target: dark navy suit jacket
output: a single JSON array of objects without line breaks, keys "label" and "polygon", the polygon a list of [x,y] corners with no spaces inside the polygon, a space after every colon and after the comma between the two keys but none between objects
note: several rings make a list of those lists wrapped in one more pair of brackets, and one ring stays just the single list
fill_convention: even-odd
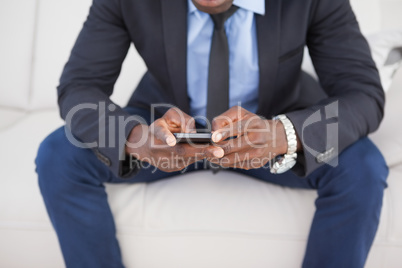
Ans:
[{"label": "dark navy suit jacket", "polygon": [[[372,60],[367,42],[361,34],[354,14],[348,0],[266,0],[266,16],[256,16],[260,78],[258,114],[268,118],[285,112],[293,123],[305,149],[293,170],[300,175],[307,175],[323,164],[322,157],[325,152],[334,155],[378,127],[383,116],[384,96],[377,70]],[[143,59],[148,69],[129,102],[130,106],[139,107],[149,110],[152,103],[170,103],[189,113],[186,83],[187,15],[187,0],[94,0],[89,15],[77,40],[62,75],[58,89],[58,100],[62,117],[65,118],[69,111],[78,104],[105,102],[106,106],[111,103],[109,99],[129,47],[132,42]],[[75,136],[83,142],[99,141],[100,132],[106,136],[107,141],[112,134],[109,130],[109,116],[128,118],[129,114],[118,107],[115,111],[106,110],[105,125],[99,130],[98,110],[82,109],[74,115],[70,128]],[[123,173],[121,157],[124,153],[124,144],[115,147],[99,146],[93,148],[98,157],[118,176],[130,176]],[[318,88],[300,86],[303,48],[307,45],[324,93]],[[129,121],[124,130],[124,136],[128,136],[129,132],[138,123]],[[331,124],[339,129],[327,127]],[[118,135],[115,136],[118,145]]]}]

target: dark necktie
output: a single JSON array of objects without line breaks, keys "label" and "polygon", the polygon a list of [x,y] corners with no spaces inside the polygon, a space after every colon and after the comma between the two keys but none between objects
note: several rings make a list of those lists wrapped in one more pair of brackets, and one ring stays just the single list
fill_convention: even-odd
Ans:
[{"label": "dark necktie", "polygon": [[228,11],[218,14],[210,15],[214,23],[214,30],[211,45],[209,64],[208,79],[207,109],[207,118],[211,124],[212,123],[212,119],[229,109],[229,51],[228,42],[224,26],[227,19],[237,11],[238,7],[232,5]]},{"label": "dark necktie", "polygon": [[[214,30],[211,45],[209,64],[208,79],[207,110],[207,118],[211,124],[212,123],[212,119],[226,111],[229,107],[229,51],[228,42],[224,26],[227,19],[237,11],[238,7],[232,5],[227,11],[219,14],[210,15],[214,23]],[[209,163],[208,168],[212,170],[214,174],[220,170],[220,166]]]}]

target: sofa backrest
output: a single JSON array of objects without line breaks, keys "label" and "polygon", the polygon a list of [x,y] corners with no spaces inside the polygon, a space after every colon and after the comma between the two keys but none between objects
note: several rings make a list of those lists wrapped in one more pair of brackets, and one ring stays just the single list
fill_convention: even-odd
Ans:
[{"label": "sofa backrest", "polygon": [[23,108],[27,106],[30,93],[31,76],[33,55],[32,51],[35,35],[36,1],[22,0],[8,0],[0,2],[0,33],[1,35],[0,50],[0,106],[6,106],[16,108]]},{"label": "sofa backrest", "polygon": [[[0,32],[2,36],[2,42],[0,42],[0,108],[10,108],[26,110],[34,110],[56,108],[57,104],[57,98],[56,89],[63,67],[67,60],[76,38],[88,13],[92,0],[1,0],[0,5]],[[112,97],[119,105],[124,105],[145,71],[145,65],[134,49],[131,47],[116,85],[116,89]]]},{"label": "sofa backrest", "polygon": [[[2,38],[0,45],[0,107],[7,107],[25,110],[56,108],[56,88],[61,72],[76,38],[89,10],[91,0],[1,0],[0,5],[0,31]],[[388,13],[393,11],[389,6],[396,2],[401,6],[402,0],[351,0],[352,4],[364,33],[378,31],[384,23],[384,19],[381,15],[381,10],[385,8]],[[112,98],[120,105],[124,105],[141,77],[145,70],[145,65],[134,49],[131,48],[118,81]],[[399,13],[396,9],[394,17],[387,15],[387,19],[399,19]]]}]

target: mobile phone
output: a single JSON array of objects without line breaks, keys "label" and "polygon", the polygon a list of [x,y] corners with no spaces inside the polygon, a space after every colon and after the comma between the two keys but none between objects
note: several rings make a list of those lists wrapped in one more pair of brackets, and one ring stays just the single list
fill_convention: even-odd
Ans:
[{"label": "mobile phone", "polygon": [[179,143],[212,143],[212,133],[173,133],[176,138],[176,142]]}]

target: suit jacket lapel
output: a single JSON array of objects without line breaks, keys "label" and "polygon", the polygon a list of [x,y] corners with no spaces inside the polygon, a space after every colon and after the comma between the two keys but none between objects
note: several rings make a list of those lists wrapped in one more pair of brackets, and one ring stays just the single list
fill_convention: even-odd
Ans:
[{"label": "suit jacket lapel", "polygon": [[258,45],[259,65],[259,70],[260,76],[258,109],[257,113],[266,116],[272,116],[272,105],[270,102],[272,94],[275,94],[276,80],[277,74],[280,43],[280,26],[281,4],[281,0],[267,0],[265,5],[266,11],[264,16],[256,15],[256,21]]},{"label": "suit jacket lapel", "polygon": [[187,16],[188,12],[187,1],[183,0],[161,0],[163,29],[165,45],[165,50],[167,61],[167,65],[172,92],[177,106],[185,112],[189,114],[189,102],[187,94],[187,25]]}]

